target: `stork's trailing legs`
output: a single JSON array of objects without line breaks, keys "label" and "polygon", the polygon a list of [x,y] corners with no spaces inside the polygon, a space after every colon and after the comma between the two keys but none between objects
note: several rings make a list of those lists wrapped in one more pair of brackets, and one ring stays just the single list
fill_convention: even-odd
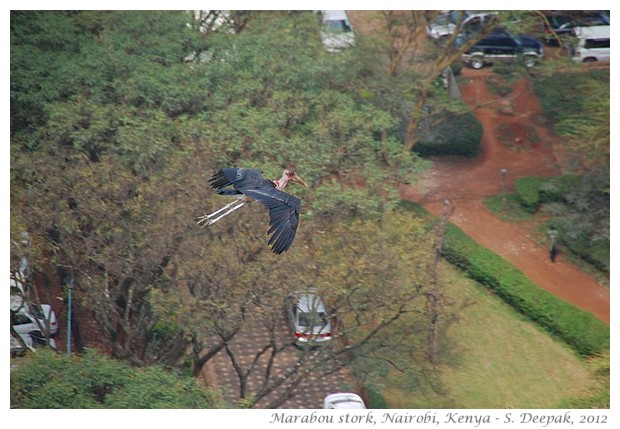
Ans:
[{"label": "stork's trailing legs", "polygon": [[[216,211],[212,213],[197,217],[197,223],[203,227],[205,227],[213,224],[219,220],[224,217],[243,206],[247,202],[242,200],[234,200]],[[222,211],[226,211],[224,213],[214,219],[212,218],[215,216],[222,212]]]}]

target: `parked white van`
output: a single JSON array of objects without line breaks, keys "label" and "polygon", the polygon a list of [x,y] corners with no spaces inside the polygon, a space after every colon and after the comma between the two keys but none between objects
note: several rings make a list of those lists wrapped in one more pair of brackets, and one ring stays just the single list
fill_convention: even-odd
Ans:
[{"label": "parked white van", "polygon": [[574,33],[577,39],[572,55],[574,62],[583,62],[610,61],[610,26],[592,26],[590,27],[578,27],[574,28]]},{"label": "parked white van", "polygon": [[326,49],[331,52],[337,52],[341,50],[355,45],[355,37],[352,26],[345,11],[343,10],[320,10],[321,20],[321,40]]}]

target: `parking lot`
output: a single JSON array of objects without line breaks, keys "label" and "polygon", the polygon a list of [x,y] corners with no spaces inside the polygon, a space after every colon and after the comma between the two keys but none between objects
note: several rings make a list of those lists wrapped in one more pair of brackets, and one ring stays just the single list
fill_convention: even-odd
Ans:
[{"label": "parking lot", "polygon": [[[315,409],[322,408],[323,398],[330,393],[346,391],[355,391],[352,381],[341,370],[326,377],[318,379],[312,375],[292,390],[292,396],[277,408],[285,409]],[[215,383],[225,392],[230,403],[234,404],[239,398],[239,379],[230,359],[225,350],[221,350],[205,367],[205,376],[209,382]],[[236,335],[232,343],[232,347],[241,367],[245,371],[254,359],[257,352],[265,344],[268,337],[268,330],[259,323],[245,323],[243,330]],[[273,365],[271,379],[276,378],[290,368],[297,362],[300,351],[293,347],[288,347],[276,355]],[[268,352],[256,361],[256,366],[248,378],[247,382],[249,394],[258,390],[264,376],[264,370],[267,365]],[[281,345],[288,340],[290,335],[283,313],[280,320],[282,328],[279,332],[277,340]],[[272,401],[283,390],[280,388],[259,401],[253,408],[267,408]]]}]

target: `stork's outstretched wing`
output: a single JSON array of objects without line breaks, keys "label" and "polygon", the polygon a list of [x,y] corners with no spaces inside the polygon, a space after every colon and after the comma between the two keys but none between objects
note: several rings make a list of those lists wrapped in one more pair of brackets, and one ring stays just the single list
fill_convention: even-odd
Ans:
[{"label": "stork's outstretched wing", "polygon": [[232,186],[235,190],[239,191],[243,189],[247,189],[258,188],[267,179],[263,179],[261,171],[253,169],[237,168],[224,168],[209,179],[209,183],[212,188],[217,189],[219,194],[232,194],[231,190],[225,190],[223,189]]},{"label": "stork's outstretched wing", "polygon": [[[210,178],[209,185],[221,195],[226,195],[239,198],[243,193],[243,197],[240,203],[230,203],[217,211],[199,218],[198,222],[204,222],[208,226],[242,206],[249,199],[257,200],[269,209],[270,225],[268,232],[271,236],[268,243],[274,253],[279,254],[287,251],[293,243],[299,223],[299,216],[301,204],[299,199],[280,190],[284,187],[289,180],[307,186],[303,180],[293,172],[289,170],[284,170],[282,178],[274,181],[263,178],[261,170],[228,167],[222,169]],[[223,210],[229,210],[220,215]]]},{"label": "stork's outstretched wing", "polygon": [[267,234],[273,234],[267,243],[271,246],[273,253],[280,254],[287,251],[291,246],[294,240],[299,222],[299,216],[301,204],[299,199],[284,192],[278,190],[273,186],[262,186],[257,189],[240,190],[243,194],[258,201],[269,209],[270,221],[270,227]]}]

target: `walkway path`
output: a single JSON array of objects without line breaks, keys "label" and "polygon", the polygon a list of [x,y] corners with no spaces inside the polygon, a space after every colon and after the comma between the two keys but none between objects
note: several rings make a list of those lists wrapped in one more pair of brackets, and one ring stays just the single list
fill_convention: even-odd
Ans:
[{"label": "walkway path", "polygon": [[[554,264],[550,262],[546,246],[540,244],[517,224],[502,221],[485,208],[482,202],[485,197],[512,191],[514,179],[527,176],[548,176],[561,174],[559,155],[562,151],[557,139],[545,124],[540,106],[525,80],[518,82],[511,94],[494,104],[482,104],[499,96],[488,93],[485,82],[488,73],[465,69],[469,81],[461,87],[464,101],[471,106],[484,105],[474,112],[483,125],[482,154],[474,159],[437,159],[432,169],[427,172],[418,184],[401,186],[401,197],[419,202],[431,213],[440,217],[444,200],[448,199],[456,208],[451,221],[475,240],[503,257],[520,269],[535,283],[565,300],[589,312],[609,324],[610,320],[610,294],[608,288],[566,261],[560,256]],[[506,132],[510,132],[511,140],[507,143],[505,139]],[[502,169],[506,170],[505,179],[501,173]]]}]

